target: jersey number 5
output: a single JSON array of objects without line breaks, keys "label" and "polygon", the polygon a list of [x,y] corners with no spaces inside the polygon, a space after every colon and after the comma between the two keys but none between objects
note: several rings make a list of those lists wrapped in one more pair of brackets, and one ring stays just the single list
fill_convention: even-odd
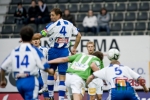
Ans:
[{"label": "jersey number 5", "polygon": [[20,66],[20,65],[28,67],[29,63],[28,59],[28,55],[25,55],[22,61],[21,60],[21,65],[20,63],[20,59],[19,55],[14,56],[16,57],[17,61],[17,68],[21,67]]},{"label": "jersey number 5", "polygon": [[64,26],[63,25],[59,33],[64,35],[64,37],[67,32],[66,31],[66,27]]},{"label": "jersey number 5", "polygon": [[122,74],[122,70],[120,70],[117,66],[115,69],[115,74],[118,75]]}]

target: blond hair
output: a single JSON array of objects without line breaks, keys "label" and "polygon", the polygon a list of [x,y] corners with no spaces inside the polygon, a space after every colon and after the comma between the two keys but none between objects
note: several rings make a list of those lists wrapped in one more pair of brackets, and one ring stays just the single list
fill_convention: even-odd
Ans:
[{"label": "blond hair", "polygon": [[94,48],[95,46],[94,42],[90,41],[88,41],[86,46],[90,45],[88,44],[93,44]]}]

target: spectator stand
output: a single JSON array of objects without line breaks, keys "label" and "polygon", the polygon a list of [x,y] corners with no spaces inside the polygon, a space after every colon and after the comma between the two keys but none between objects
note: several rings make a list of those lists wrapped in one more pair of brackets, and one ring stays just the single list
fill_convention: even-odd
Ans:
[{"label": "spectator stand", "polygon": [[[111,36],[124,35],[149,35],[150,31],[150,15],[149,11],[150,7],[150,1],[148,0],[44,0],[50,10],[55,7],[59,7],[63,10],[67,7],[70,11],[75,17],[76,22],[76,26],[79,28],[82,35],[86,35],[82,32],[84,31],[83,29],[82,22],[84,17],[87,13],[87,10],[92,9],[95,15],[97,15],[102,7],[104,7],[107,9],[111,16],[110,26],[111,30]],[[0,37],[3,38],[8,36],[9,38],[14,37],[14,35],[20,34],[18,32],[19,32],[16,24],[14,24],[12,20],[13,18],[13,14],[16,8],[17,4],[17,3],[21,1],[23,5],[26,9],[27,11],[30,4],[30,0],[10,0],[10,3],[1,3],[0,6],[1,9],[0,14],[0,27],[1,31],[0,33]],[[97,35],[101,36],[105,36],[105,32],[102,32]],[[6,31],[6,27],[7,29],[9,26],[10,31]],[[34,30],[37,32],[39,32],[38,28]],[[40,28],[44,27],[44,25],[40,25]],[[0,0],[4,2],[6,0]],[[87,35],[91,35],[89,32]],[[4,18],[6,20],[3,22]]]}]

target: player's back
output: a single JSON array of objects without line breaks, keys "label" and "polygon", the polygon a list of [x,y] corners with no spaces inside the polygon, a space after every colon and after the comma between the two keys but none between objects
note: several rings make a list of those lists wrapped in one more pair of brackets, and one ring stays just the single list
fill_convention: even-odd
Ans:
[{"label": "player's back", "polygon": [[36,67],[37,65],[36,61],[37,63],[36,57],[38,57],[37,52],[35,49],[36,48],[32,46],[32,45],[28,43],[24,43],[22,44],[15,49],[11,52],[12,64],[12,71],[17,74],[18,73],[29,73],[31,75],[38,75],[38,67]]},{"label": "player's back", "polygon": [[115,64],[113,65],[109,64],[111,65],[105,68],[105,79],[110,83],[111,87],[111,88],[115,88],[116,82],[118,78],[119,80],[119,78],[127,80],[128,79],[136,79],[140,76],[139,75],[132,71],[128,66],[119,65]]},{"label": "player's back", "polygon": [[55,32],[54,36],[59,37],[71,37],[72,33],[72,30],[73,24],[66,20],[61,19],[57,21],[54,23],[53,30],[54,34]]},{"label": "player's back", "polygon": [[46,30],[47,30],[50,42],[50,46],[53,47],[57,48],[64,47],[69,47],[70,43],[70,39],[72,35],[72,34],[77,35],[78,32],[76,27],[73,26],[73,24],[66,20],[60,19],[59,20],[51,24],[49,24],[46,26]]},{"label": "player's back", "polygon": [[100,72],[102,72],[104,76],[102,76],[104,80],[105,79],[110,85],[111,89],[110,94],[112,96],[107,97],[110,98],[107,100],[139,100],[139,98],[136,94],[133,87],[132,87],[128,81],[128,79],[138,79],[139,75],[131,70],[128,66],[119,65],[115,64],[113,65],[109,64],[111,65],[105,68],[103,69],[105,70],[101,69],[104,70]]},{"label": "player's back", "polygon": [[46,59],[47,59],[48,52],[48,48],[46,47],[40,46],[39,48],[43,54]]},{"label": "player's back", "polygon": [[72,56],[71,55],[69,59],[74,59],[70,65],[67,71],[67,72],[76,74],[83,78],[83,79],[87,79],[89,75],[91,75],[92,68],[91,70],[90,66],[93,61],[94,62],[98,65],[100,65],[101,61],[100,63],[99,57],[98,59],[97,57],[92,55],[88,55],[84,53],[79,53],[77,54]]}]

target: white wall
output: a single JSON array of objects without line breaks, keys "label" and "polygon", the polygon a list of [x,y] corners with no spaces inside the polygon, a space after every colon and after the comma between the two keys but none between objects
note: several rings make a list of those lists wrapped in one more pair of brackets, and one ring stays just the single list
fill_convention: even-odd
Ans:
[{"label": "white wall", "polygon": [[[92,36],[94,37],[82,37],[82,41],[84,45],[86,45],[87,41],[84,40],[89,40],[94,41],[94,40],[98,41],[98,45],[97,44],[96,46],[96,50],[98,50],[98,46],[100,47],[102,46],[102,48],[101,48],[103,53],[107,53],[111,45],[113,39],[114,40],[115,40],[117,44],[121,54],[119,61],[122,63],[120,64],[126,65],[133,69],[135,72],[139,73],[142,77],[146,79],[146,84],[149,88],[150,86],[150,75],[150,64],[149,66],[150,60],[150,36],[116,36],[112,37],[112,36],[107,37],[103,37],[99,36],[100,37],[96,37]],[[10,51],[18,45],[20,44],[17,42],[21,39],[0,39],[0,64],[10,52]],[[17,87],[13,87],[9,82],[5,89],[0,89],[0,91],[10,91],[10,88],[13,92],[17,91],[16,88]],[[79,47],[78,45],[78,50],[80,53],[82,47],[83,49],[83,52],[87,52],[86,47],[83,48],[83,44],[82,46],[80,41]],[[106,56],[105,58],[104,56],[104,64],[105,66],[109,65],[109,61]],[[47,42],[48,42],[48,38],[45,38],[41,39],[41,41],[42,47],[46,41]],[[102,43],[103,40],[105,40],[106,45],[106,51],[104,51],[104,44],[103,46]],[[142,88],[138,86],[134,86],[136,87],[135,88],[140,89]],[[116,44],[114,43],[113,42],[113,47],[116,47]],[[56,92],[57,90],[57,85],[55,88]],[[74,40],[74,38],[71,38],[71,40]],[[105,86],[104,89],[107,89]],[[74,42],[73,43],[74,45]]]}]

